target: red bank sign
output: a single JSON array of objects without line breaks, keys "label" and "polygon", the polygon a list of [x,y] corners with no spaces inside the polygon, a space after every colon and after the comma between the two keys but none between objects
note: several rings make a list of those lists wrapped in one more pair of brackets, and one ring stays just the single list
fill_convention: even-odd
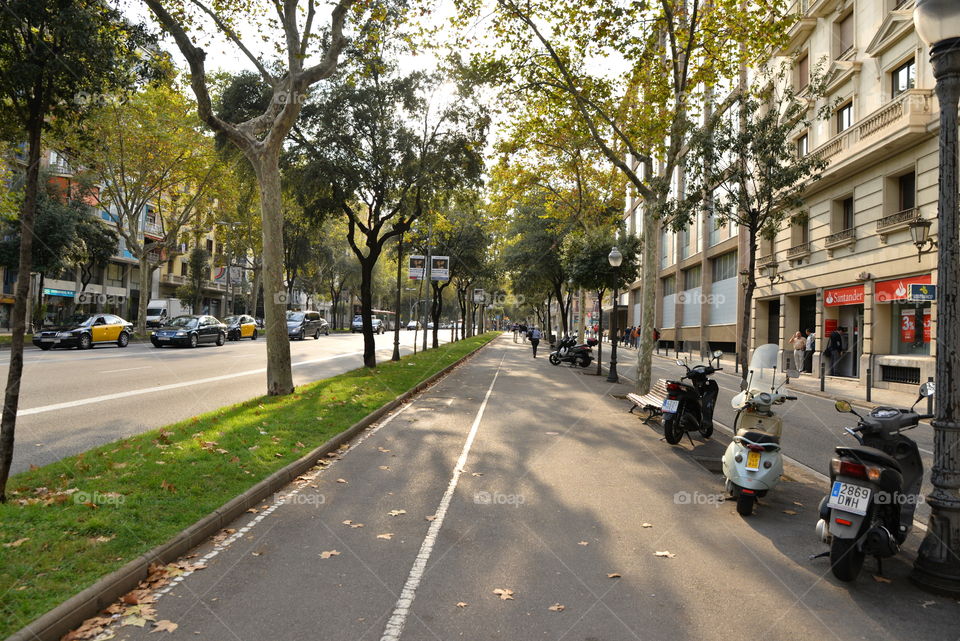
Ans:
[{"label": "red bank sign", "polygon": [[835,306],[864,304],[864,285],[853,286],[834,289],[824,291],[824,304],[828,307]]},{"label": "red bank sign", "polygon": [[931,284],[931,274],[925,275],[909,277],[879,282],[875,283],[875,301],[878,303],[887,303],[904,300],[908,298],[910,284]]}]

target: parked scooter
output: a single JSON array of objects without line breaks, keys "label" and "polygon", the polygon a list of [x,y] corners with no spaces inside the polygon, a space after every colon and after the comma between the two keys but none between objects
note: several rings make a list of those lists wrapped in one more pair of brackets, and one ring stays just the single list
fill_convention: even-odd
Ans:
[{"label": "parked scooter", "polygon": [[776,486],[782,474],[783,468],[780,440],[782,429],[782,419],[771,411],[773,406],[797,398],[780,392],[789,377],[799,375],[793,370],[786,372],[778,369],[779,346],[775,344],[766,344],[755,349],[750,364],[745,389],[733,398],[731,404],[737,411],[734,423],[734,437],[721,458],[726,490],[737,500],[737,512],[743,516],[751,516],[757,497],[763,497]]},{"label": "parked scooter", "polygon": [[[676,364],[685,368],[686,374],[678,381],[669,379],[666,384],[667,396],[662,405],[664,435],[668,443],[677,445],[685,433],[698,430],[704,438],[709,438],[713,432],[713,414],[719,390],[717,382],[707,377],[718,371],[722,371],[719,360],[724,352],[717,350],[707,365],[697,365],[692,368],[683,360],[677,359]],[[712,366],[715,358],[717,367]],[[689,379],[689,385],[682,382]]]},{"label": "parked scooter", "polygon": [[549,355],[549,362],[554,365],[559,365],[562,363],[567,363],[574,367],[578,366],[585,368],[589,366],[593,359],[592,347],[599,342],[595,339],[587,339],[586,343],[577,345],[575,337],[567,336],[560,340],[557,346],[557,350],[553,352]]},{"label": "parked scooter", "polygon": [[833,574],[842,581],[853,581],[859,576],[866,554],[874,555],[880,564],[882,558],[894,556],[912,528],[914,512],[919,501],[923,475],[923,465],[917,444],[901,432],[917,427],[920,420],[932,418],[931,414],[921,415],[914,411],[918,400],[935,395],[935,385],[929,382],[921,385],[918,399],[909,410],[877,406],[865,418],[856,413],[848,401],[837,401],[835,406],[838,411],[855,415],[859,418],[857,427],[844,429],[858,441],[859,446],[840,446],[836,448],[836,457],[831,460],[831,492],[821,502],[817,532],[822,541],[830,545],[829,555]]}]

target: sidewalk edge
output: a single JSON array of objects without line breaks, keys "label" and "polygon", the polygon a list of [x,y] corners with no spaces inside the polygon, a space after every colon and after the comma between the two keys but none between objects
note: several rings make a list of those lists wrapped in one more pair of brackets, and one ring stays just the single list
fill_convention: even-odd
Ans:
[{"label": "sidewalk edge", "polygon": [[155,547],[52,609],[8,637],[5,641],[58,641],[62,636],[102,610],[124,594],[135,588],[147,575],[151,563],[171,563],[210,537],[254,506],[314,466],[330,452],[334,451],[412,397],[418,394],[499,339],[495,338],[437,372],[297,460],[278,470],[249,489],[183,530],[168,541]]}]

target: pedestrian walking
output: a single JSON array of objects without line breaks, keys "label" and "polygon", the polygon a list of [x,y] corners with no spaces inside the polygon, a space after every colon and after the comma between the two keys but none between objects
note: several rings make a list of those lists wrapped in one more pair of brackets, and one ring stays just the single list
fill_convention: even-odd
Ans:
[{"label": "pedestrian walking", "polygon": [[518,342],[519,326],[517,323],[514,323],[512,327],[513,335],[513,342],[516,343]]},{"label": "pedestrian walking", "polygon": [[534,326],[530,331],[530,340],[532,347],[533,357],[536,358],[537,354],[538,347],[541,337],[541,333],[539,329]]},{"label": "pedestrian walking", "polygon": [[528,329],[526,325],[526,324],[521,323],[519,327],[520,333],[522,338],[525,343],[527,340]]},{"label": "pedestrian walking", "polygon": [[813,369],[813,356],[815,349],[815,334],[813,328],[807,328],[806,333],[806,339],[803,366],[803,372],[812,373]]},{"label": "pedestrian walking", "polygon": [[630,338],[632,347],[637,348],[638,346],[638,342],[640,329],[639,326],[634,326],[631,330],[631,336]]},{"label": "pedestrian walking", "polygon": [[843,333],[846,327],[839,327],[833,330],[828,339],[828,344],[824,354],[830,359],[830,376],[836,376],[836,367],[843,353]]},{"label": "pedestrian walking", "polygon": [[797,330],[791,340],[791,345],[793,349],[793,368],[799,371],[802,369],[806,344],[806,339],[799,330]]}]

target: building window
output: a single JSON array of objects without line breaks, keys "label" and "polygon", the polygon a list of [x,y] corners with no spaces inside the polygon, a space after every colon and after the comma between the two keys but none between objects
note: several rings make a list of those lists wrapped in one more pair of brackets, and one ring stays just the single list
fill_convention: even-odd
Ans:
[{"label": "building window", "polygon": [[683,272],[684,282],[684,290],[691,290],[701,286],[701,267],[697,265]]},{"label": "building window", "polygon": [[904,211],[915,208],[916,204],[916,175],[914,171],[903,175],[898,178],[898,197],[899,211]]},{"label": "building window", "polygon": [[111,263],[107,265],[106,278],[106,283],[108,286],[119,287],[123,287],[123,267],[116,263]]},{"label": "building window", "polygon": [[853,104],[851,100],[838,109],[836,113],[837,125],[837,133],[841,133],[851,127],[853,123]]},{"label": "building window", "polygon": [[930,354],[931,329],[930,303],[917,304],[913,303],[895,303],[891,305],[893,316],[892,328],[894,333],[891,342],[894,354],[925,355]]},{"label": "building window", "polygon": [[836,43],[836,57],[841,58],[846,54],[852,50],[854,43],[854,17],[852,11],[843,18],[836,22],[834,27]]},{"label": "building window", "polygon": [[663,279],[663,295],[664,297],[672,295],[675,293],[675,276],[670,276]]},{"label": "building window", "polygon": [[914,88],[916,81],[916,68],[914,59],[911,59],[896,69],[891,73],[892,85],[892,97],[896,97],[906,91]]},{"label": "building window", "polygon": [[802,92],[809,84],[810,75],[809,70],[809,56],[807,52],[805,52],[796,60],[795,69],[796,76],[795,83],[798,92]]},{"label": "building window", "polygon": [[805,133],[799,137],[796,142],[797,149],[797,153],[798,157],[802,157],[806,156],[809,152],[809,135]]},{"label": "building window", "polygon": [[836,215],[833,227],[834,234],[854,228],[854,198],[851,196],[836,202]]},{"label": "building window", "polygon": [[717,282],[737,277],[737,252],[733,251],[719,256],[712,261],[712,282]]}]

